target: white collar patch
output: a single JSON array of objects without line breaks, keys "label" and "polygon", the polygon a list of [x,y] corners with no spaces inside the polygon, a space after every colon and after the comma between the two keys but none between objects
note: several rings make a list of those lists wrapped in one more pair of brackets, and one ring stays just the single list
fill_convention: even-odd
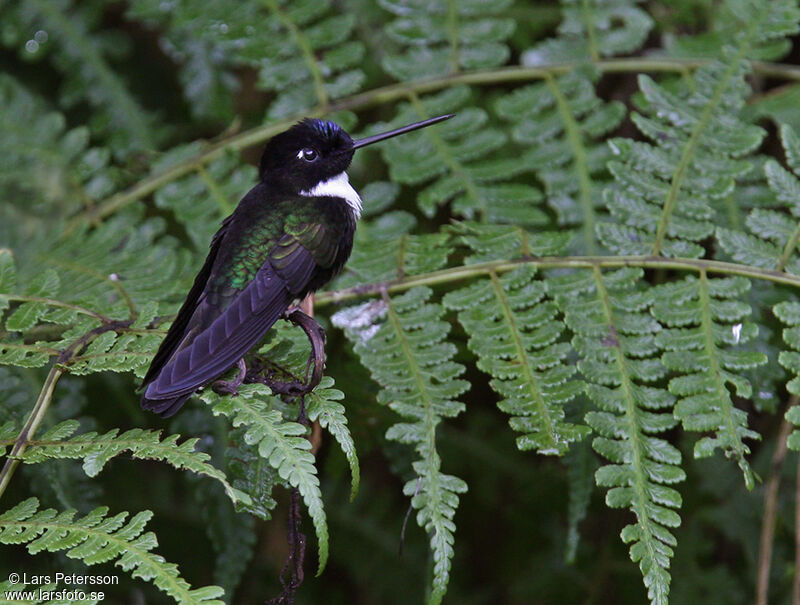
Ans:
[{"label": "white collar patch", "polygon": [[354,212],[357,219],[360,218],[362,211],[362,202],[360,197],[350,183],[346,172],[343,172],[325,181],[319,183],[311,189],[300,191],[301,195],[312,197],[326,197],[326,196],[343,198]]}]

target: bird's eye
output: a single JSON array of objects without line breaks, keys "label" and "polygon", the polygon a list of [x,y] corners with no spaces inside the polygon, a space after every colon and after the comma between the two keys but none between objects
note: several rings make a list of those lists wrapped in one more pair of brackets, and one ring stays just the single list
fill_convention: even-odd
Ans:
[{"label": "bird's eye", "polygon": [[318,155],[315,149],[309,148],[303,148],[298,154],[298,158],[304,160],[308,162],[312,162],[316,160]]}]

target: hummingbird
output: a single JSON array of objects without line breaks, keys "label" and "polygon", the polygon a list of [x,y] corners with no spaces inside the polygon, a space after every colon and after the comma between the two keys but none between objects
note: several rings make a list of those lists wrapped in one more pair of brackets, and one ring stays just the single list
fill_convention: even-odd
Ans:
[{"label": "hummingbird", "polygon": [[208,255],[175,319],[153,359],[143,381],[142,407],[166,417],[173,415],[197,389],[214,380],[238,363],[242,380],[246,371],[243,359],[293,303],[325,285],[340,272],[351,254],[357,222],[363,205],[346,172],[357,149],[449,119],[454,114],[447,114],[354,141],[347,132],[334,122],[307,118],[267,141],[259,165],[259,182],[245,195],[211,240]]}]

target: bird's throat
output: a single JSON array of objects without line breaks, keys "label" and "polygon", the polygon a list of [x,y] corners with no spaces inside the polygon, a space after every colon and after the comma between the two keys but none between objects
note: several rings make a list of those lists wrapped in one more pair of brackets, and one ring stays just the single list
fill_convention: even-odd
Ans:
[{"label": "bird's throat", "polygon": [[346,172],[343,172],[325,181],[319,183],[311,189],[300,191],[301,195],[312,197],[336,197],[344,199],[354,214],[356,219],[360,218],[362,211],[362,202],[360,197],[350,183]]}]

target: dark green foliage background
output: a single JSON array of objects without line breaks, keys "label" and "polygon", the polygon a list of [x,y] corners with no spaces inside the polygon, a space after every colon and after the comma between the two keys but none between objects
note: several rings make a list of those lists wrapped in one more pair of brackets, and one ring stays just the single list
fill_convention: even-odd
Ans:
[{"label": "dark green foliage background", "polygon": [[[222,586],[226,603],[259,603],[281,592],[278,579],[286,554],[287,482],[300,486],[308,507],[306,575],[297,603],[677,603],[732,604],[753,602],[766,477],[781,473],[768,602],[789,604],[794,573],[795,451],[776,469],[769,466],[792,394],[800,394],[800,254],[800,118],[796,39],[800,12],[794,1],[642,1],[415,0],[0,0],[0,440],[7,451],[32,409],[56,357],[99,326],[135,319],[92,339],[67,358],[35,441],[2,497],[2,512],[35,495],[42,509],[152,513],[153,549],[193,587]],[[254,182],[260,145],[303,115],[326,117],[361,135],[453,110],[459,116],[434,131],[398,139],[357,157],[350,174],[366,205],[349,269],[316,300],[318,317],[328,330],[326,381],[312,407],[326,426],[314,461],[295,419],[296,408],[252,387],[234,400],[205,393],[168,422],[140,410],[135,390],[220,221]],[[37,536],[14,534],[25,514],[0,519],[0,587],[10,571],[108,573],[121,577],[102,603],[161,603],[181,599],[158,582],[174,573],[158,562],[152,583],[133,577],[108,560],[87,568],[64,543],[34,557],[25,546]],[[303,363],[306,343],[282,326],[263,348],[269,358],[295,371]],[[328,568],[315,578],[320,541],[326,549],[330,535]],[[61,440],[92,431],[85,444],[62,447]],[[184,602],[206,603],[220,596],[213,588]],[[100,434],[119,449],[99,455]],[[357,497],[350,501],[352,474],[361,474]],[[789,450],[800,449],[800,432],[788,436]],[[797,407],[784,420],[800,427]]]}]

